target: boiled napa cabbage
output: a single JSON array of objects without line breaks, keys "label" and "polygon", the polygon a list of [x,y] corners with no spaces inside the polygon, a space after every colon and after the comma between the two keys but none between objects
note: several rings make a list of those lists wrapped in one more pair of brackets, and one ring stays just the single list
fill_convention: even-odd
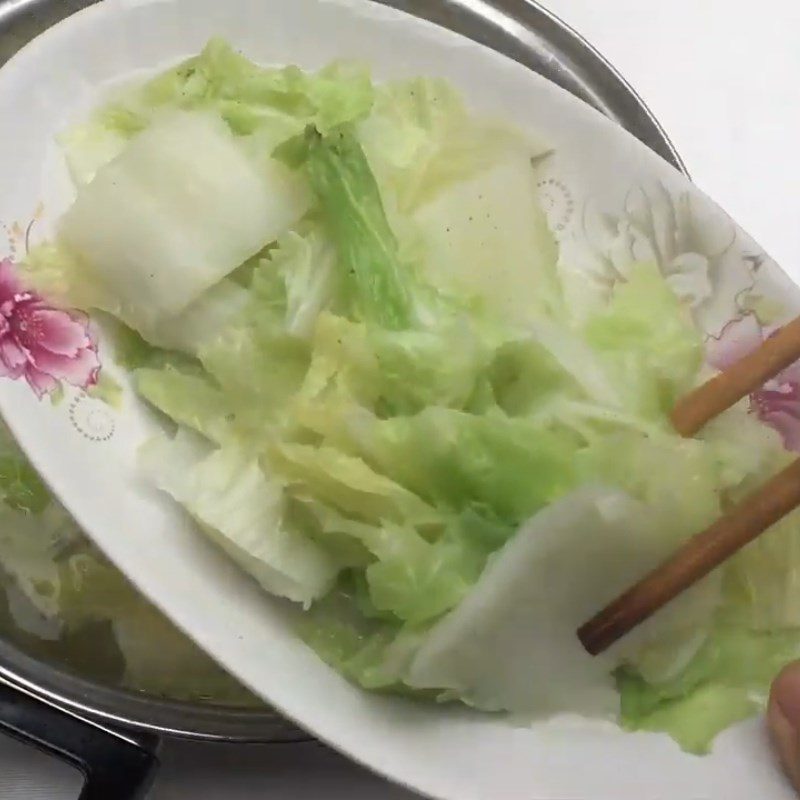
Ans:
[{"label": "boiled napa cabbage", "polygon": [[336,62],[315,73],[307,73],[295,67],[273,68],[255,64],[224,40],[216,38],[209,41],[201,52],[140,85],[136,83],[116,88],[104,104],[87,119],[66,130],[60,138],[73,179],[77,185],[87,184],[101,167],[121,152],[127,142],[165,114],[177,109],[209,112],[221,117],[253,157],[262,158],[283,141],[301,132],[307,123],[325,132],[338,125],[363,119],[372,108],[374,91],[368,71],[358,63]]},{"label": "boiled napa cabbage", "polygon": [[147,335],[151,343],[163,349],[179,351],[196,356],[204,346],[212,342],[233,322],[241,315],[249,301],[249,292],[233,280],[225,279],[203,293],[177,316],[166,319]]},{"label": "boiled napa cabbage", "polygon": [[269,172],[257,168],[246,156],[222,120],[208,113],[176,111],[153,123],[79,191],[75,203],[62,218],[59,228],[62,242],[86,264],[89,274],[98,284],[96,306],[110,312],[146,335],[165,320],[176,316],[297,220],[308,207],[309,199],[303,185],[277,162],[271,160]]},{"label": "boiled napa cabbage", "polygon": [[521,325],[541,317],[558,313],[562,302],[557,277],[558,253],[556,243],[537,198],[535,174],[530,164],[530,152],[520,146],[512,149],[495,164],[460,181],[452,183],[415,211],[414,217],[423,238],[425,274],[435,284],[450,288],[462,295],[473,296],[508,323]]},{"label": "boiled napa cabbage", "polygon": [[[630,640],[598,658],[587,655],[574,632],[580,625],[671,551],[664,520],[654,520],[644,505],[620,491],[597,486],[583,488],[565,496],[536,514],[492,559],[475,586],[460,606],[432,628],[412,660],[406,681],[413,687],[445,690],[482,709],[538,716],[570,711],[588,715],[613,717],[619,703],[611,673],[623,650],[632,646]],[[662,624],[656,616],[649,625]]]},{"label": "boiled napa cabbage", "polygon": [[306,604],[323,595],[331,588],[338,569],[333,559],[300,531],[287,528],[286,508],[280,485],[268,478],[255,460],[233,447],[225,447],[215,450],[192,434],[181,430],[174,439],[158,438],[147,444],[142,451],[142,465],[156,485],[184,506],[199,523],[205,533],[268,591],[276,595]]},{"label": "boiled napa cabbage", "polygon": [[[93,312],[114,335],[113,359],[133,372],[134,386],[168,430],[144,450],[143,463],[154,484],[176,499],[212,539],[269,591],[307,606],[302,635],[332,667],[366,688],[532,717],[568,711],[611,717],[618,711],[626,728],[669,731],[685,748],[702,751],[721,728],[757,709],[777,668],[797,654],[800,640],[799,516],[793,515],[595,660],[583,653],[574,630],[604,603],[790,459],[745,400],[689,441],[674,434],[668,416],[673,403],[710,373],[693,316],[653,261],[631,264],[616,284],[593,287],[577,305],[567,252],[548,226],[537,195],[536,163],[547,148],[515,131],[474,115],[444,80],[421,78],[374,86],[363,67],[338,63],[314,73],[257,66],[222,42],[213,41],[198,55],[141,85],[124,88],[65,139],[79,201],[61,226],[59,240],[33,249],[25,276],[43,295],[76,307],[109,310],[116,320]],[[12,474],[7,502],[38,504],[39,494]]]}]

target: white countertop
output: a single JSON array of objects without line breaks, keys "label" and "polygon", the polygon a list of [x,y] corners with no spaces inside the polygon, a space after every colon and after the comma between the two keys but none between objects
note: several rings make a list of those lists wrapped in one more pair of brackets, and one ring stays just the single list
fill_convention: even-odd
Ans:
[{"label": "white countertop", "polygon": [[[796,278],[800,280],[800,158],[800,92],[797,85],[800,67],[797,33],[800,28],[800,4],[793,0],[675,0],[660,3],[650,0],[545,0],[545,4],[576,28],[612,61],[647,101],[672,138],[696,182],[723,205]],[[170,744],[162,754],[162,768],[151,800],[402,800],[412,795],[387,785],[315,744],[226,747]],[[5,800],[73,800],[79,792],[80,777],[67,766],[0,737],[0,799]]]}]

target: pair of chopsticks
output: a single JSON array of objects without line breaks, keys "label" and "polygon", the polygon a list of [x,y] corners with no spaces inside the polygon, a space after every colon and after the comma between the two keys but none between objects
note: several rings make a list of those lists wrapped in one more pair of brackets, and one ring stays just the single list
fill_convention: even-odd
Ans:
[{"label": "pair of chopsticks", "polygon": [[[578,636],[587,651],[594,656],[601,653],[665,605],[705,576],[787,514],[800,505],[800,458],[776,475],[722,516],[705,530],[690,539],[666,561],[616,599],[578,630]],[[758,349],[689,394],[677,403],[670,418],[679,435],[690,437],[697,433],[706,423],[800,359],[800,316],[764,342]]]}]

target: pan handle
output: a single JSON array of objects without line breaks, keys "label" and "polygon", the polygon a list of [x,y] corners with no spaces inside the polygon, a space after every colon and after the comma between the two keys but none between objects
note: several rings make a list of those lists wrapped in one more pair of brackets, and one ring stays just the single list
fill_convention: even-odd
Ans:
[{"label": "pan handle", "polygon": [[152,784],[158,765],[156,753],[158,741],[155,737],[149,738],[125,734],[84,718],[36,696],[28,690],[14,686],[0,678],[0,731],[66,761],[83,773],[85,781],[79,800],[142,800]]}]

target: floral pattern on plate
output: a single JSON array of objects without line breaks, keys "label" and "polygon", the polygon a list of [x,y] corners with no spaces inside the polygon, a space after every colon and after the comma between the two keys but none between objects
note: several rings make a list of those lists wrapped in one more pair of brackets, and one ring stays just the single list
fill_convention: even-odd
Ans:
[{"label": "floral pattern on plate", "polygon": [[25,379],[38,398],[53,396],[61,390],[64,384],[87,390],[97,384],[101,368],[97,336],[87,315],[80,311],[56,308],[24,285],[17,265],[13,259],[20,251],[20,239],[26,253],[32,228],[39,214],[24,228],[18,224],[3,226],[9,233],[9,255],[0,260],[0,377],[15,380]]},{"label": "floral pattern on plate", "polygon": [[[778,281],[781,272],[768,256],[741,243],[738,227],[706,198],[690,192],[672,193],[661,183],[647,187],[637,186],[629,191],[619,213],[604,211],[592,198],[584,202],[575,226],[583,280],[589,279],[597,291],[609,293],[618,282],[625,280],[636,262],[655,261],[677,295],[686,303],[706,338],[706,360],[709,367],[722,372],[773,335],[789,317]],[[749,396],[749,411],[780,434],[786,449],[800,452],[800,361],[779,374]]]},{"label": "floral pattern on plate", "polygon": [[[750,396],[750,412],[756,414],[760,420],[776,430],[781,436],[786,449],[800,452],[800,361],[790,366],[768,381]],[[763,342],[778,331],[780,326],[765,326],[755,313],[751,312],[729,322],[718,337],[709,338],[707,345],[707,356],[709,364],[721,372],[759,347]]]}]

